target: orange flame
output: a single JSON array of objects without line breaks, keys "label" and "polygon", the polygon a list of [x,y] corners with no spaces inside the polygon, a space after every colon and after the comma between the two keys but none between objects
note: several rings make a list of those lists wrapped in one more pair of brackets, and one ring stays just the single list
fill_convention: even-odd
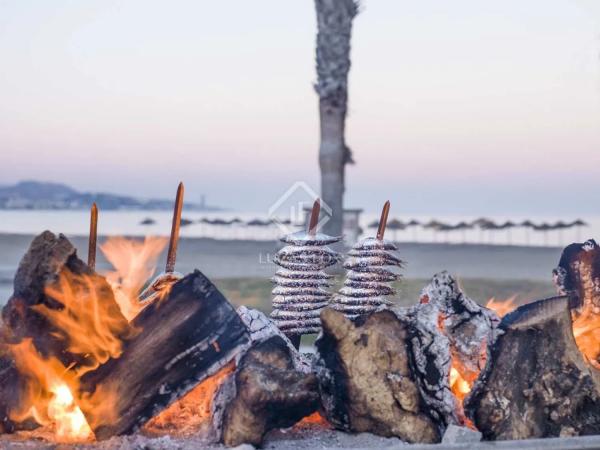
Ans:
[{"label": "orange flame", "polygon": [[573,311],[574,318],[573,323],[573,333],[578,347],[585,356],[588,361],[595,367],[600,369],[600,315],[595,314],[591,305],[586,305],[578,315]]},{"label": "orange flame", "polygon": [[501,318],[513,310],[517,307],[516,300],[517,295],[515,295],[505,300],[496,300],[494,297],[490,298],[486,304],[486,308],[493,310]]},{"label": "orange flame", "polygon": [[19,422],[31,418],[41,425],[49,427],[53,432],[57,441],[64,442],[76,442],[89,440],[93,438],[93,434],[81,410],[76,404],[72,391],[78,384],[73,374],[69,373],[57,359],[52,357],[45,359],[41,357],[35,348],[31,339],[25,339],[21,343],[10,346],[14,356],[16,366],[26,380],[24,391],[20,393],[22,399],[17,408],[10,412],[11,419]]},{"label": "orange flame", "polygon": [[167,237],[145,237],[143,241],[118,237],[111,237],[102,244],[100,248],[105,257],[116,270],[105,274],[107,280],[112,286],[116,300],[124,316],[131,321],[143,307],[139,301],[138,296],[144,285],[155,272],[157,261],[167,242]]},{"label": "orange flame", "polygon": [[[38,353],[31,339],[27,339],[18,344],[10,346],[18,369],[26,380],[17,409],[10,411],[11,420],[20,421],[31,418],[40,424],[54,430],[53,438],[61,443],[93,439],[93,433],[80,408],[86,405],[97,405],[99,398],[86,397],[79,394],[79,380],[83,374],[96,368],[110,358],[118,358],[122,351],[122,339],[129,337],[134,333],[116,305],[109,287],[100,276],[76,275],[63,270],[56,282],[45,290],[46,295],[61,305],[59,309],[54,309],[42,304],[32,307],[47,319],[57,330],[55,335],[65,342],[67,351],[77,356],[77,362],[66,368],[55,356],[44,357]],[[112,414],[110,393],[104,393],[103,403],[108,417]]]}]

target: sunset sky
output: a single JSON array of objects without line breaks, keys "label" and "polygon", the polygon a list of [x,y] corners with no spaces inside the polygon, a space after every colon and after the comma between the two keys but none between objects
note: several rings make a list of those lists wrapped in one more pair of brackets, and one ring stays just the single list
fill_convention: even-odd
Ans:
[{"label": "sunset sky", "polygon": [[[81,190],[106,191],[148,197],[171,197],[179,180],[186,182],[188,199],[197,201],[205,193],[210,204],[241,210],[264,211],[295,181],[306,181],[318,190],[318,118],[314,79],[315,14],[313,0],[206,1],[92,0],[0,0],[0,185],[27,179],[65,182]],[[490,214],[519,213],[600,213],[600,2],[593,0],[452,0],[365,0],[354,26],[347,140],[357,163],[347,170],[347,206],[375,209],[388,197],[397,212]]]}]

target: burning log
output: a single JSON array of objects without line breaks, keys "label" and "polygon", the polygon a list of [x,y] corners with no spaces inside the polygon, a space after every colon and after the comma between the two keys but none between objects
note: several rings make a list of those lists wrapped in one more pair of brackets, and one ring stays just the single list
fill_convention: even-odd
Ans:
[{"label": "burning log", "polygon": [[578,347],[573,334],[573,327],[568,297],[555,297],[522,306],[506,316],[499,325],[500,333],[489,349],[487,365],[465,401],[465,410],[486,439],[517,439],[595,434],[600,433],[600,373],[585,358]]},{"label": "burning log", "polygon": [[315,374],[307,374],[296,369],[290,343],[278,336],[274,336],[255,344],[241,359],[235,374],[222,384],[214,399],[213,406],[214,425],[219,440],[228,446],[236,446],[245,443],[260,445],[265,434],[272,429],[289,427],[317,410],[319,403],[318,384]]},{"label": "burning log", "polygon": [[571,303],[571,307],[580,310],[587,308],[592,309],[595,314],[600,314],[600,247],[592,238],[584,243],[574,243],[568,246],[563,250],[558,267],[553,270],[553,277],[560,294],[569,296]]},{"label": "burning log", "polygon": [[447,272],[443,271],[433,276],[431,282],[422,290],[420,299],[421,303],[431,303],[439,312],[438,325],[442,332],[449,340],[453,365],[459,368],[460,374],[470,385],[476,378],[485,364],[486,345],[494,341],[496,333],[496,328],[500,320],[495,312],[478,304],[461,292],[455,279]]},{"label": "burning log", "polygon": [[328,420],[336,427],[346,431],[359,432],[369,432],[388,437],[396,436],[406,441],[430,443],[440,441],[440,430],[428,414],[412,370],[413,364],[409,348],[409,326],[390,311],[377,312],[353,322],[338,311],[328,308],[321,313],[323,331],[316,343],[318,351],[316,363],[323,405]]},{"label": "burning log", "polygon": [[[80,406],[97,439],[105,439],[114,435],[126,434],[135,431],[155,415],[185,394],[207,377],[213,375],[247,347],[249,337],[246,328],[231,305],[208,279],[196,270],[176,283],[165,298],[146,307],[130,324],[139,333],[123,344],[122,355],[83,375],[80,389],[84,400]],[[98,406],[109,406],[109,413]]]},{"label": "burning log", "polygon": [[[109,333],[117,339],[125,339],[130,335],[131,330],[114,297],[110,286],[104,278],[96,273],[77,257],[76,249],[64,235],[56,235],[46,230],[34,239],[20,263],[14,279],[14,293],[2,310],[5,334],[11,342],[18,342],[25,338],[32,338],[35,348],[44,357],[55,356],[66,366],[76,363],[85,365],[87,357],[85,353],[59,325],[55,319],[56,313],[70,307],[67,303],[72,300],[88,302],[88,313],[92,314],[92,302],[95,302],[94,307],[103,312],[105,317],[110,317],[111,321],[107,325]],[[86,330],[89,334],[95,330]],[[85,319],[79,316],[75,319]]]},{"label": "burning log", "polygon": [[426,303],[416,305],[410,308],[399,308],[394,310],[399,319],[409,326],[410,349],[414,362],[413,368],[414,375],[422,397],[429,410],[429,413],[442,429],[452,424],[460,423],[457,400],[452,391],[449,378],[452,359],[449,339],[444,335],[439,327],[439,312],[433,304]]}]

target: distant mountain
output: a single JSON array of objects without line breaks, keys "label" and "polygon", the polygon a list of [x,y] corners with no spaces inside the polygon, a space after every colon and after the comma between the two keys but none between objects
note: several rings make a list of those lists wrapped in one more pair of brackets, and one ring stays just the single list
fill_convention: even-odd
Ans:
[{"label": "distant mountain", "polygon": [[[79,192],[66,185],[57,183],[30,181],[23,181],[11,186],[0,186],[0,209],[88,209],[95,201],[102,210],[134,209],[153,210],[169,210],[173,208],[173,199],[152,199],[144,200],[126,196],[104,193]],[[186,209],[210,211],[220,210],[220,208],[203,205],[193,204],[185,202]]]}]

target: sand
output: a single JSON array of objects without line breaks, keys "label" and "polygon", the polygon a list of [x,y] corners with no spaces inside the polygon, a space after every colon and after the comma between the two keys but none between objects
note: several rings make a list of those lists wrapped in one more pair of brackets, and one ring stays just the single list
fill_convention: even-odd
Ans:
[{"label": "sand", "polygon": [[[561,249],[552,247],[495,246],[491,245],[416,243],[401,243],[399,253],[407,263],[403,273],[406,279],[427,279],[440,270],[447,270],[461,279],[514,280],[529,280],[550,284],[552,270],[558,262]],[[182,238],[179,244],[177,270],[185,274],[195,268],[199,269],[212,279],[246,278],[267,280],[274,272],[276,268],[272,262],[272,256],[282,245],[277,241],[261,241],[217,240],[205,238]],[[10,296],[12,280],[19,261],[34,236],[30,235],[0,234],[0,304]],[[87,255],[87,237],[69,236],[81,255]],[[99,251],[97,266],[98,271],[108,270],[110,267]],[[161,255],[161,262],[165,261],[165,255]]]}]

